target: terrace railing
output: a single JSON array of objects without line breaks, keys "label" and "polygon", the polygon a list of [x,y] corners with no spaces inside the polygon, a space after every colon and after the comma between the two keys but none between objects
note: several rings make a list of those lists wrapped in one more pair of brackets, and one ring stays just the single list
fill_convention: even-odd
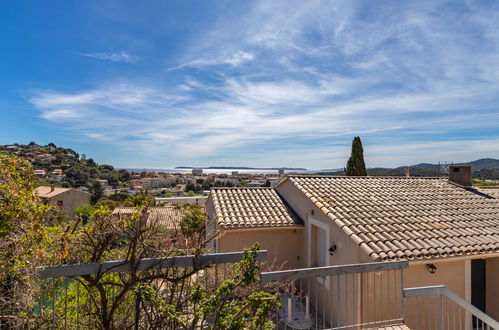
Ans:
[{"label": "terrace railing", "polygon": [[[410,329],[446,330],[499,329],[499,323],[467,302],[444,286],[405,288],[403,270],[409,266],[407,261],[371,263],[286,270],[260,273],[259,289],[280,294],[282,305],[272,316],[277,329],[349,329],[374,328],[404,324]],[[165,279],[172,270],[189,271],[195,267],[208,266],[185,281],[174,283],[162,281],[156,285],[159,289],[157,294],[166,293],[175,299],[183,299],[177,295],[179,285],[192,286],[199,282],[209,289],[215,289],[231,270],[232,265],[243,259],[243,252],[192,256],[183,256],[140,260],[134,264],[124,261],[45,267],[38,269],[38,275],[42,282],[38,297],[37,313],[48,320],[47,325],[57,328],[90,328],[94,325],[97,315],[88,294],[81,294],[89,288],[82,287],[89,276],[107,276],[109,299],[115,299],[116,287],[115,276],[121,276],[133,270],[148,272],[165,272]],[[145,309],[137,298],[136,292],[120,298],[131,301],[119,311],[121,316],[133,321],[133,327],[137,329],[148,322],[143,314]],[[266,260],[266,251],[259,251],[257,260]],[[112,324],[118,328],[123,324]]]},{"label": "terrace railing", "polygon": [[261,281],[264,286],[270,286],[281,295],[282,306],[275,314],[275,322],[279,328],[304,329],[337,329],[360,328],[403,323],[404,319],[403,284],[403,269],[408,267],[406,260],[396,262],[372,263],[349,265],[320,267],[261,273]]},{"label": "terrace railing", "polygon": [[[151,312],[151,306],[146,307],[141,303],[140,294],[133,290],[128,292],[122,296],[118,296],[124,281],[120,276],[129,276],[131,271],[138,272],[160,273],[160,277],[155,277],[154,283],[157,288],[156,295],[166,295],[173,302],[188,298],[190,293],[189,289],[199,283],[209,290],[214,290],[230,273],[234,264],[242,260],[245,252],[235,252],[233,253],[218,253],[203,255],[176,256],[164,258],[142,259],[133,263],[129,261],[115,261],[68,265],[41,267],[37,268],[37,276],[40,280],[39,289],[36,293],[37,301],[34,312],[40,317],[42,324],[55,328],[68,329],[80,329],[95,328],[96,320],[101,318],[102,307],[99,311],[99,303],[91,296],[95,295],[100,297],[104,294],[108,303],[107,308],[111,308],[113,301],[121,299],[124,303],[119,306],[120,324],[111,324],[110,328],[147,328],[147,317],[143,315]],[[267,251],[260,250],[256,258],[258,263],[267,258]],[[97,289],[88,284],[97,278],[105,285]],[[182,274],[188,274],[194,269],[201,269],[189,276],[182,278]],[[174,275],[183,279],[176,281],[170,280]],[[181,297],[180,292],[185,293]]]},{"label": "terrace railing", "polygon": [[460,330],[482,329],[484,330],[499,329],[499,323],[483,312],[466,301],[455,293],[444,286],[427,286],[429,287],[408,288],[404,289],[404,295],[407,313],[406,316],[406,323],[411,329]]}]

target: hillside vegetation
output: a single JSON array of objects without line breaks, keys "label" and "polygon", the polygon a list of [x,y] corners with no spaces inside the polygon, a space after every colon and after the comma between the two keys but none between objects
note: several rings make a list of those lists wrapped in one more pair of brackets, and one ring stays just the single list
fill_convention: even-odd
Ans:
[{"label": "hillside vegetation", "polygon": [[83,186],[88,186],[93,182],[97,180],[107,180],[109,185],[115,187],[127,182],[130,180],[131,176],[129,172],[125,170],[116,170],[113,166],[104,164],[100,165],[95,162],[92,158],[87,158],[83,153],[82,155],[70,148],[57,147],[53,142],[46,145],[39,145],[33,142],[26,145],[17,144],[0,146],[0,152],[7,153],[12,153],[30,162],[35,170],[42,170],[46,172],[38,174],[42,181],[52,184],[56,183],[62,186],[76,187]]}]

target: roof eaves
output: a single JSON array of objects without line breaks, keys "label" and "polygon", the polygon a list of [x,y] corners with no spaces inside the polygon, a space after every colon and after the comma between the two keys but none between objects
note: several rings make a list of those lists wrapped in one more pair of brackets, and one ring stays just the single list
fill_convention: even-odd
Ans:
[{"label": "roof eaves", "polygon": [[342,221],[338,219],[330,212],[326,213],[330,219],[355,243],[360,247],[362,251],[366,253],[371,260],[375,261],[379,261],[382,259],[381,258],[373,249],[369,247],[367,243],[358,236],[351,230]]}]

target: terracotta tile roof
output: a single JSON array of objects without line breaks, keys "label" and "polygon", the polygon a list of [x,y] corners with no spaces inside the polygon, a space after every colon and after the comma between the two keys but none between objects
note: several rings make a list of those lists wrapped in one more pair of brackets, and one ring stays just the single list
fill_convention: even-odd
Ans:
[{"label": "terracotta tile roof", "polygon": [[61,193],[62,193],[72,189],[70,188],[51,187],[49,186],[40,186],[36,188],[35,187],[35,192],[38,197],[43,198],[48,198],[53,197]]},{"label": "terracotta tile roof", "polygon": [[483,186],[481,187],[475,187],[477,190],[492,197],[499,199],[499,187],[491,187]]},{"label": "terracotta tile roof", "polygon": [[299,189],[326,214],[355,242],[374,260],[406,259],[410,260],[493,253],[499,252],[499,201],[472,189],[461,188],[441,178],[369,177],[297,177],[288,178]]},{"label": "terracotta tile roof", "polygon": [[303,227],[302,223],[273,188],[216,188],[211,190],[210,196],[213,200],[217,222],[219,226],[226,229],[276,227]]},{"label": "terracotta tile roof", "polygon": [[[180,228],[179,224],[185,214],[183,208],[173,207],[152,207],[148,209],[149,213],[148,220],[149,221],[156,223],[165,227],[169,229],[175,230]],[[113,210],[113,215],[128,216],[133,214],[138,211],[133,207],[118,207]]]}]

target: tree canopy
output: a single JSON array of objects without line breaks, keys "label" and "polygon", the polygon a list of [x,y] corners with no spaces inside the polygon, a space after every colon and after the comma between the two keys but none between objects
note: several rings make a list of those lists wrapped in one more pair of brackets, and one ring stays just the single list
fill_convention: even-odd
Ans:
[{"label": "tree canopy", "polygon": [[352,148],[351,155],[349,159],[344,173],[348,176],[367,176],[367,172],[365,163],[363,155],[363,149],[361,140],[358,136],[353,139],[352,144]]}]

